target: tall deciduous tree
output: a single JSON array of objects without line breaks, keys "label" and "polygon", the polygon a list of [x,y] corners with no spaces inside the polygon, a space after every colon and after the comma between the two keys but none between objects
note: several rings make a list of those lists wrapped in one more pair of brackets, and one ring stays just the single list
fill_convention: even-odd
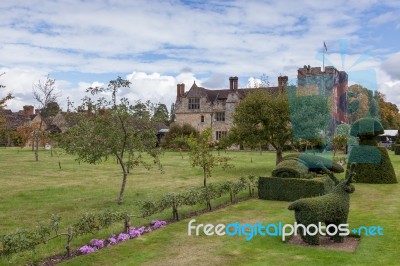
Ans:
[{"label": "tall deciduous tree", "polygon": [[158,103],[155,108],[154,115],[153,114],[153,119],[156,121],[161,122],[167,125],[169,124],[169,115],[168,110],[165,104],[159,103]]},{"label": "tall deciduous tree", "polygon": [[234,124],[230,134],[236,134],[232,141],[237,144],[263,143],[263,142],[271,144],[276,151],[276,164],[278,164],[282,159],[284,145],[291,139],[290,120],[287,95],[285,94],[272,93],[270,89],[266,88],[255,89],[246,96],[238,105],[233,116]]},{"label": "tall deciduous tree", "polygon": [[383,93],[378,93],[379,97],[379,104],[381,115],[381,122],[382,124],[385,129],[400,129],[400,114],[397,105],[387,101],[386,97]]},{"label": "tall deciduous tree", "polygon": [[368,117],[372,117],[380,120],[379,105],[378,94],[358,84],[355,84],[348,87],[347,99],[348,103],[347,106],[348,118],[349,124],[353,124],[356,121],[362,118]]},{"label": "tall deciduous tree", "polygon": [[175,105],[173,102],[171,105],[171,108],[169,120],[169,124],[172,124],[175,120],[176,117],[175,112]]},{"label": "tall deciduous tree", "polygon": [[328,126],[330,119],[327,97],[322,95],[313,95],[299,96],[295,95],[295,87],[288,88],[289,100],[289,105],[290,119],[292,127],[292,134],[295,140],[306,140],[312,142],[321,138],[321,134]]},{"label": "tall deciduous tree", "polygon": [[39,80],[37,84],[33,84],[33,94],[34,100],[36,100],[38,104],[37,109],[41,110],[40,111],[40,121],[39,128],[34,131],[34,140],[35,150],[34,148],[35,160],[38,161],[39,159],[38,151],[39,143],[42,136],[43,138],[44,132],[43,123],[45,118],[49,116],[51,108],[54,104],[59,96],[59,94],[56,89],[55,80],[47,76],[46,81]]},{"label": "tall deciduous tree", "polygon": [[[78,160],[92,164],[97,164],[111,157],[117,158],[119,164],[122,172],[122,181],[117,203],[122,204],[128,175],[133,168],[140,165],[150,169],[152,163],[158,163],[158,150],[156,146],[157,141],[156,136],[156,129],[147,113],[150,113],[152,107],[150,103],[142,103],[138,102],[134,105],[130,104],[127,99],[122,98],[118,104],[116,98],[119,89],[129,87],[130,83],[128,80],[124,80],[119,77],[115,80],[111,81],[106,88],[97,87],[87,89],[93,94],[100,92],[111,92],[111,102],[101,98],[95,103],[88,98],[85,99],[84,105],[80,108],[82,116],[77,125],[66,131],[62,139],[61,146],[65,149],[67,153],[78,155]],[[145,152],[151,156],[152,160],[150,161],[143,156]],[[135,107],[139,107],[140,113]]]}]

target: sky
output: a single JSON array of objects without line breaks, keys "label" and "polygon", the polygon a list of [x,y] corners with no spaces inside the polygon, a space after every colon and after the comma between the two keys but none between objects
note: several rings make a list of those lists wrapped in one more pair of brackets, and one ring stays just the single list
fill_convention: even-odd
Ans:
[{"label": "sky", "polygon": [[61,107],[66,110],[67,97],[77,106],[87,94],[85,90],[91,86],[102,86],[119,76],[132,82],[130,87],[120,91],[119,95],[127,98],[132,102],[138,100],[164,103],[169,108],[176,98],[176,84],[184,83],[187,91],[194,83],[209,89],[229,88],[229,76],[239,76],[239,87],[246,87],[256,81],[264,74],[268,77],[271,86],[277,85],[277,76],[286,74],[291,81],[295,81],[298,68],[308,65],[315,67],[322,66],[323,42],[327,47],[324,65],[332,65],[349,73],[349,84],[357,83],[384,93],[389,101],[395,103],[400,107],[400,0],[343,0],[329,1],[299,0],[262,1],[258,0],[235,1],[119,0],[0,0],[0,74],[0,83],[7,86],[0,90],[0,98],[10,91],[16,97],[6,106],[14,111],[21,110],[23,105],[39,105],[33,100],[32,86],[48,77],[55,79]]}]

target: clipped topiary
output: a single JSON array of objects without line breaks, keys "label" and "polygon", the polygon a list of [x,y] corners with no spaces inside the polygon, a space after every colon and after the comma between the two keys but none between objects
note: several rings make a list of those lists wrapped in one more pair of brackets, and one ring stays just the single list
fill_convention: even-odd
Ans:
[{"label": "clipped topiary", "polygon": [[394,143],[393,148],[395,155],[400,155],[400,144],[395,144]]},{"label": "clipped topiary", "polygon": [[260,199],[270,200],[289,201],[293,201],[301,198],[312,197],[323,195],[328,193],[334,188],[335,184],[333,180],[327,176],[322,176],[314,178],[309,179],[299,178],[292,178],[270,177],[259,177],[258,184],[258,194]]},{"label": "clipped topiary", "polygon": [[395,172],[387,151],[386,147],[377,147],[376,137],[384,132],[383,128],[380,122],[372,118],[364,118],[355,122],[352,126],[350,133],[353,137],[358,137],[360,141],[360,145],[352,148],[348,160],[349,164],[356,162],[357,182],[364,183],[386,184],[397,183]]},{"label": "clipped topiary", "polygon": [[400,130],[398,130],[398,132],[395,143],[393,145],[392,143],[391,150],[394,151],[395,155],[400,155]]},{"label": "clipped topiary", "polygon": [[[310,225],[318,226],[319,222],[324,223],[327,227],[327,231],[329,225],[335,225],[337,229],[340,224],[347,224],[350,202],[350,198],[349,194],[354,192],[355,187],[351,184],[355,166],[353,164],[348,172],[347,179],[344,180],[337,184],[331,193],[319,197],[300,199],[295,201],[288,206],[288,210],[294,210],[296,223],[305,226],[298,226],[300,235],[304,242],[313,245],[319,245],[319,234],[311,235],[306,234],[305,229]],[[331,238],[336,242],[343,242],[343,236],[339,236],[340,230],[336,230],[336,234],[332,234]],[[329,232],[333,232],[331,228]]]},{"label": "clipped topiary", "polygon": [[308,178],[313,177],[309,174],[309,170],[308,167],[304,162],[300,161],[295,158],[286,158],[277,165],[272,172],[272,176],[276,177],[285,178]]},{"label": "clipped topiary", "polygon": [[360,145],[367,145],[376,146],[377,142],[376,137],[379,135],[384,133],[384,130],[382,124],[377,120],[373,118],[363,118],[358,120],[351,126],[350,135],[354,137],[358,137],[360,140]]},{"label": "clipped topiary", "polygon": [[319,156],[308,154],[291,154],[285,156],[282,161],[276,166],[272,172],[272,177],[260,177],[259,182],[259,198],[263,199],[274,200],[292,201],[301,198],[323,195],[331,191],[335,184],[331,177],[317,177],[317,174],[326,174],[326,171],[332,171],[337,173],[344,172],[343,167],[329,159]]},{"label": "clipped topiary", "polygon": [[321,168],[322,163],[322,167],[326,167],[327,169],[336,173],[340,173],[344,172],[344,170],[342,166],[337,163],[333,162],[333,160],[325,158],[321,156],[310,154],[302,153],[298,153],[300,154],[290,154],[283,157],[283,160],[293,159],[297,159],[300,163],[301,162],[309,168],[309,171],[316,172],[320,172]]}]

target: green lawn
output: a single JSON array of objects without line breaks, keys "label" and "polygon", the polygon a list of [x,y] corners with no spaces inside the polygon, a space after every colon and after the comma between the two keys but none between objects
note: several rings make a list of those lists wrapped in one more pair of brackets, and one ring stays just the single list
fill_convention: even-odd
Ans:
[{"label": "green lawn", "polygon": [[[196,265],[242,265],[246,264],[259,265],[376,265],[397,265],[400,259],[399,250],[400,231],[397,227],[400,219],[400,184],[384,185],[355,184],[356,190],[351,197],[351,208],[349,222],[351,227],[379,225],[384,229],[384,236],[370,237],[362,236],[360,245],[355,253],[351,253],[295,246],[282,242],[279,237],[257,237],[247,242],[244,237],[187,236],[187,220],[172,224],[164,228],[143,236],[89,255],[81,256],[66,262],[67,265]],[[62,169],[58,169],[58,159],[43,150],[39,162],[34,162],[32,150],[0,149],[0,200],[0,233],[6,233],[18,227],[34,226],[37,221],[49,218],[52,213],[58,213],[63,219],[63,227],[76,220],[83,212],[101,210],[110,207],[127,209],[131,212],[137,212],[135,201],[141,199],[157,198],[165,193],[202,185],[202,171],[189,166],[186,153],[182,158],[179,153],[166,152],[161,159],[165,173],[161,173],[155,168],[149,171],[139,168],[129,177],[124,206],[117,206],[116,202],[121,179],[118,166],[113,160],[96,166],[76,163],[72,157],[63,155],[61,159]],[[288,202],[268,201],[253,199],[210,213],[195,217],[198,223],[226,224],[237,221],[241,223],[275,223],[279,221],[286,223],[294,223],[293,213],[287,210]],[[269,175],[276,160],[273,153],[243,152],[229,152],[236,167],[225,171],[218,168],[209,182],[220,181],[245,175]],[[28,252],[22,256],[16,256],[1,259],[0,264],[19,264],[64,251],[64,241],[53,240],[48,246],[40,246],[34,254]],[[73,243],[75,248],[86,243],[92,238],[104,238],[112,232],[120,232],[122,224],[100,232],[96,235],[77,238]],[[153,218],[165,219],[171,216],[168,212],[147,219],[137,219],[133,221],[134,225],[144,224]],[[390,152],[392,161],[398,177],[400,176],[400,156],[395,156]],[[191,211],[186,208],[184,212]]]},{"label": "green lawn", "polygon": [[[33,153],[30,149],[0,148],[0,234],[4,234],[12,231],[19,227],[33,227],[40,221],[49,219],[53,213],[62,216],[61,228],[65,228],[76,220],[82,214],[89,211],[101,211],[107,208],[122,209],[127,210],[133,214],[139,213],[135,201],[149,199],[156,199],[165,194],[195,186],[203,186],[203,174],[201,168],[192,168],[188,162],[188,153],[165,152],[161,157],[163,173],[155,166],[149,171],[142,167],[132,170],[127,182],[125,193],[125,202],[121,207],[116,204],[122,178],[119,166],[113,159],[98,165],[92,165],[76,162],[73,157],[65,154],[60,156],[62,170],[59,169],[58,158],[55,153],[51,156],[49,151],[40,151],[39,162],[35,162]],[[236,167],[225,170],[217,168],[208,182],[217,182],[231,179],[235,180],[242,175],[268,175],[273,167],[274,153],[244,152],[227,152],[226,155],[232,156],[232,163]],[[6,259],[0,257],[0,264],[9,262],[18,264],[56,253],[64,252],[64,243],[61,239],[52,241],[48,246],[39,247],[34,255],[29,252],[22,257],[16,256]],[[146,219],[135,219],[133,224],[147,224],[152,218],[169,219],[171,213],[165,212],[159,216]],[[121,231],[120,224],[98,233],[97,237],[105,237],[111,233]],[[73,244],[78,247],[90,240],[93,236],[75,238]],[[182,208],[182,215],[194,209]]]}]

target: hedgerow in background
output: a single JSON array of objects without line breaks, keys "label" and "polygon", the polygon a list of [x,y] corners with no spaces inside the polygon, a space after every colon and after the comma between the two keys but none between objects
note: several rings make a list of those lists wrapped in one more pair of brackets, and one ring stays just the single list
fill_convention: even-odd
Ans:
[{"label": "hedgerow in background", "polygon": [[384,132],[383,128],[381,123],[375,119],[371,118],[363,118],[358,120],[352,125],[350,135],[359,138],[360,145],[352,148],[348,159],[349,165],[352,163],[357,163],[355,170],[357,174],[355,178],[356,182],[365,183],[388,184],[397,183],[395,172],[387,151],[385,147],[377,147],[377,142],[376,137]]},{"label": "hedgerow in background", "polygon": [[199,135],[197,131],[194,127],[189,124],[185,124],[181,125],[176,123],[172,123],[170,126],[169,131],[166,135],[162,140],[161,144],[163,148],[171,149],[176,150],[185,150],[189,149],[187,140],[191,135],[195,136]]}]

